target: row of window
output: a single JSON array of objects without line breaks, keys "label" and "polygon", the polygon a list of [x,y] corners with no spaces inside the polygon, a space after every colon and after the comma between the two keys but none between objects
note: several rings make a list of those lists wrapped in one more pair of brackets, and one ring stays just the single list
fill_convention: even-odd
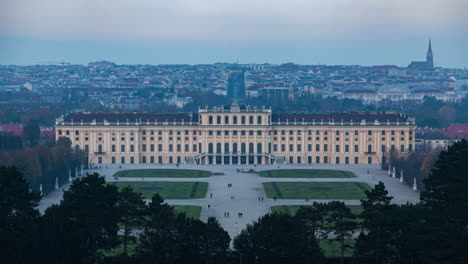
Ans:
[{"label": "row of window", "polygon": [[[180,135],[182,134],[182,130],[168,130],[168,134],[171,135],[175,134]],[[273,135],[278,135],[279,132],[281,135],[285,135],[287,130],[273,130]],[[155,135],[155,130],[142,130],[142,135],[147,135],[147,131],[151,135]],[[345,136],[350,134],[349,130],[344,131],[336,130],[335,135],[339,136],[343,131]],[[302,135],[302,130],[293,131],[295,130],[289,130],[289,135],[294,135],[295,131],[297,135]],[[123,137],[127,131],[123,130],[119,132]],[[135,130],[130,130],[129,132],[130,136],[135,134]],[[189,135],[189,130],[184,130],[183,134],[188,135]],[[64,135],[70,135],[70,130],[66,130]],[[323,135],[328,135],[328,130],[322,131]],[[382,130],[380,135],[386,135],[386,130]],[[369,129],[367,135],[372,135],[373,131]],[[116,136],[116,131],[112,129],[111,134]],[[191,134],[195,135],[197,134],[197,130],[193,130]],[[316,129],[316,135],[320,135],[321,131]],[[75,135],[80,135],[79,130],[75,130]],[[89,130],[84,130],[85,135],[89,135]],[[98,135],[102,135],[103,130],[98,130]],[[162,130],[158,130],[157,133],[158,135],[162,135]],[[391,135],[395,135],[395,130],[391,130],[390,133]],[[58,134],[62,135],[63,131],[58,129]],[[353,134],[357,136],[359,131],[355,130]],[[312,130],[308,130],[308,135],[312,135]],[[405,131],[400,131],[400,135],[405,135]],[[222,133],[220,129],[216,133],[220,135]],[[225,135],[229,134],[228,130],[224,131]],[[239,132],[233,130],[233,134],[235,135]],[[203,131],[200,130],[198,132],[200,136]],[[254,132],[251,130],[249,134],[253,135]],[[245,135],[245,131],[241,131],[240,133]],[[213,135],[213,131],[210,130],[209,133]],[[412,131],[410,129],[409,134],[412,135]],[[261,131],[258,131],[259,135],[261,135]],[[271,131],[269,131],[269,135],[271,135]]]},{"label": "row of window", "polygon": [[[193,144],[191,151],[189,144],[182,145],[178,144],[174,145],[170,144],[168,151],[173,153],[175,145],[175,152],[183,152],[181,151],[190,152],[197,152],[197,144]],[[225,142],[223,150],[221,143],[216,143],[216,153],[230,153],[230,144]],[[155,144],[142,144],[141,152],[155,152]],[[295,149],[293,144],[289,144],[288,152],[302,152],[302,144],[297,144]],[[278,146],[280,146],[282,152],[286,152],[286,144],[273,144],[273,152],[278,152]],[[240,143],[240,153],[247,153],[247,143]],[[212,143],[208,143],[208,153],[215,153],[214,150],[215,145]],[[375,153],[371,144],[368,144],[366,153],[371,154],[375,154]],[[248,143],[248,153],[254,153],[254,143]],[[239,151],[237,143],[233,143],[232,150],[233,153],[238,153]],[[262,143],[257,143],[256,152],[260,153],[263,152],[262,147]],[[342,150],[341,145],[335,145],[335,153],[340,153]],[[163,144],[157,144],[157,152],[163,152]],[[315,152],[321,152],[321,144],[315,144]],[[344,145],[344,153],[350,153],[350,145]],[[123,143],[120,147],[120,152],[126,152],[126,145]],[[103,153],[103,148],[102,144],[98,144],[98,153]],[[111,144],[111,152],[116,153],[116,144]],[[359,151],[359,145],[354,145],[353,151],[358,154]],[[323,144],[323,152],[328,152],[328,144]],[[131,144],[130,147],[129,152],[135,152],[135,145]],[[307,144],[307,151],[313,151],[312,144]],[[400,152],[405,152],[405,145],[401,144],[400,147]],[[381,145],[381,152],[386,152],[386,145]],[[412,144],[409,144],[408,151],[412,151]],[[268,146],[268,152],[272,152],[270,143]],[[395,151],[395,145],[391,145],[391,151]],[[85,152],[89,151],[88,145],[85,145]],[[75,145],[78,150],[80,145]]]},{"label": "row of window", "polygon": [[[224,123],[222,123],[222,119],[221,116],[216,116],[216,125],[217,124],[221,125],[222,124],[229,125],[230,123],[230,118],[229,116],[225,116],[224,119]],[[208,116],[208,124],[212,125],[213,123],[214,125],[214,120],[215,118],[212,116]],[[254,116],[249,116],[248,121],[249,124],[252,125],[254,124]],[[233,116],[232,119],[232,124],[238,124],[238,118],[237,116]],[[241,116],[241,119],[240,123],[244,125],[245,124],[247,119],[246,116]],[[257,125],[261,125],[262,123],[262,118],[261,116],[257,116]]]},{"label": "row of window", "polygon": [[[143,163],[163,163],[163,156],[150,156],[147,158],[146,156],[142,156],[140,162]],[[339,157],[335,157],[335,164],[351,164],[351,157],[344,157],[344,161]],[[315,159],[315,163],[319,163],[323,162],[325,164],[329,163],[329,157],[327,156],[321,157],[316,155]],[[168,163],[182,163],[182,158],[184,157],[178,156],[174,157],[170,156],[168,158]],[[301,156],[294,157],[290,156],[288,160],[289,163],[295,163],[299,164],[303,163]],[[210,156],[206,163],[212,164],[215,163],[220,163],[223,161],[214,159]],[[120,163],[124,165],[127,161],[126,157],[120,157]],[[131,165],[135,163],[135,157],[131,156],[128,161]],[[313,156],[307,156],[307,163],[311,164],[313,160]],[[359,164],[359,157],[353,157],[353,164]],[[367,163],[372,164],[374,158],[370,157],[367,157]],[[114,164],[117,162],[117,158],[113,156],[111,158],[111,163]],[[101,164],[103,163],[103,158],[98,156],[98,163]],[[246,163],[248,160],[235,160],[234,162]],[[262,163],[262,160],[259,156],[258,163]],[[249,160],[248,163],[253,163],[253,160]],[[226,160],[225,162],[230,163]]]}]

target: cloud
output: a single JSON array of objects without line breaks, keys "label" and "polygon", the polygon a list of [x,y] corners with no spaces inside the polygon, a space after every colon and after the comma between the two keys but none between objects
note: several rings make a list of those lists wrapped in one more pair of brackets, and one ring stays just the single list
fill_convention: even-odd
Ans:
[{"label": "cloud", "polygon": [[65,39],[113,40],[134,42],[147,41],[179,42],[184,41],[211,42],[256,42],[294,40],[305,40],[309,41],[333,39],[384,37],[445,34],[468,34],[468,21],[465,16],[468,11],[468,1],[464,0],[389,0],[385,1],[365,0],[175,0],[3,0],[0,4],[0,34],[18,36],[67,38]]}]

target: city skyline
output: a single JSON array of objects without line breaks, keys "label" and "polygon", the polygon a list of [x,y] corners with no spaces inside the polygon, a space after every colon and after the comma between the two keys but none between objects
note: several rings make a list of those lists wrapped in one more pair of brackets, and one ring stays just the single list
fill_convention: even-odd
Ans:
[{"label": "city skyline", "polygon": [[468,22],[464,15],[468,9],[467,1],[452,0],[448,3],[436,1],[391,1],[375,3],[367,0],[351,1],[336,0],[324,2],[295,0],[286,2],[257,0],[249,2],[239,1],[193,1],[183,0],[158,2],[143,0],[129,2],[121,1],[111,4],[108,0],[71,2],[52,0],[35,1],[27,0],[12,1],[6,0],[0,10],[0,64],[32,65],[52,61],[67,61],[71,63],[85,64],[90,61],[109,60],[121,64],[202,64],[220,62],[263,63],[267,62],[277,64],[292,62],[301,64],[352,65],[394,65],[406,67],[410,61],[424,59],[426,44],[430,37],[433,41],[435,67],[463,68],[468,66],[468,55],[465,47],[468,46]]}]

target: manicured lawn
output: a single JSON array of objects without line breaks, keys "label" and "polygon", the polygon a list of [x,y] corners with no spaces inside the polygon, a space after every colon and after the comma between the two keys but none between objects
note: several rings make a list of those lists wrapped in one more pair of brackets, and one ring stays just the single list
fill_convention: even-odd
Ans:
[{"label": "manicured lawn", "polygon": [[[298,205],[283,205],[281,206],[275,206],[271,207],[272,212],[277,212],[286,213],[291,215],[294,216],[300,208],[302,206]],[[359,215],[363,210],[362,206],[358,205],[348,205],[347,207],[351,209],[351,212],[355,215]]]},{"label": "manicured lawn", "polygon": [[200,218],[201,210],[202,209],[201,206],[182,205],[174,205],[171,207],[174,207],[175,211],[184,213],[188,216],[187,217],[194,219],[198,219]]},{"label": "manicured lawn", "polygon": [[202,170],[175,169],[138,169],[136,170],[123,170],[118,172],[114,174],[114,177],[157,177],[178,178],[186,178],[209,177],[211,174],[211,172]]},{"label": "manicured lawn", "polygon": [[291,169],[289,170],[276,170],[262,171],[258,173],[262,177],[287,178],[349,178],[356,177],[356,175],[349,171],[332,170],[312,169]]},{"label": "manicured lawn", "polygon": [[305,198],[314,199],[364,199],[366,198],[364,190],[371,190],[370,186],[362,182],[265,182],[263,185],[266,193],[269,198],[277,197],[279,199],[307,199]]},{"label": "manicured lawn", "polygon": [[160,196],[165,199],[192,199],[201,198],[205,197],[207,190],[208,182],[113,182],[117,187],[122,188],[126,186],[130,186],[133,187],[135,191],[141,192],[146,199],[150,199],[155,193],[159,193]]},{"label": "manicured lawn", "polygon": [[[325,257],[330,258],[340,258],[341,256],[340,244],[338,241],[332,240],[321,240],[320,239],[319,244],[323,251],[325,255]],[[352,257],[353,253],[353,249],[347,249],[349,250],[345,250],[344,256],[347,257]],[[353,238],[351,241],[351,245],[354,245],[356,241]]]}]

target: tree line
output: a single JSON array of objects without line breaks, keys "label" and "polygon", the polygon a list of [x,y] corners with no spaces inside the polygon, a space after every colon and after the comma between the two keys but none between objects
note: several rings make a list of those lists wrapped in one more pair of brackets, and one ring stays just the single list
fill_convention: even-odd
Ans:
[{"label": "tree line", "polygon": [[43,193],[51,192],[55,188],[56,178],[58,181],[59,185],[68,182],[70,176],[75,178],[77,170],[81,169],[82,164],[86,166],[86,154],[80,150],[73,150],[71,147],[71,141],[67,138],[61,136],[53,146],[49,146],[42,144],[36,144],[32,147],[16,149],[0,149],[0,165],[9,165],[14,166],[25,175],[30,187],[34,190],[39,191],[41,184]]},{"label": "tree line", "polygon": [[[42,216],[35,208],[40,200],[38,193],[30,190],[26,178],[13,166],[0,166],[0,249],[5,263],[35,263],[39,261],[49,263],[162,263],[279,263],[345,263],[402,264],[468,263],[468,142],[464,140],[441,152],[428,177],[424,182],[425,191],[421,192],[419,204],[394,205],[383,183],[379,183],[371,190],[366,192],[367,199],[360,201],[364,211],[358,215],[359,221],[342,202],[335,201],[324,204],[315,203],[311,206],[302,207],[295,216],[278,213],[267,214],[245,228],[233,241],[233,248],[230,248],[230,237],[214,218],[209,218],[206,223],[189,218],[184,213],[177,213],[156,193],[148,203],[130,187],[119,189],[114,185],[106,183],[103,177],[95,173],[76,179],[64,194],[61,204],[50,206]],[[336,240],[340,247],[341,257],[337,259],[326,259],[319,245],[319,241],[325,238]],[[105,252],[120,245],[124,253],[114,256],[105,256]],[[343,253],[347,250],[354,252],[352,258],[345,258]]]}]

